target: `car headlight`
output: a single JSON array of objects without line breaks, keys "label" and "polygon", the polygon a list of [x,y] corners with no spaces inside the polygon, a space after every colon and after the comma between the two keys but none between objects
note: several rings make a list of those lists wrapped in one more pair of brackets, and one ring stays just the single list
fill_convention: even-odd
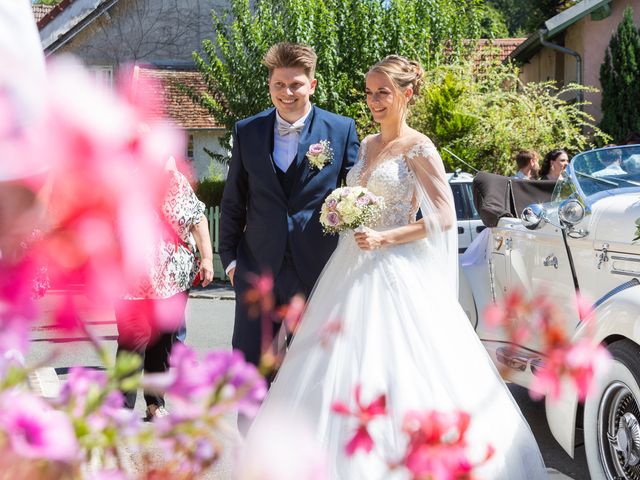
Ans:
[{"label": "car headlight", "polygon": [[560,204],[558,212],[559,218],[562,224],[569,226],[573,226],[579,223],[583,219],[585,215],[585,211],[584,207],[578,200],[574,199],[567,199]]}]

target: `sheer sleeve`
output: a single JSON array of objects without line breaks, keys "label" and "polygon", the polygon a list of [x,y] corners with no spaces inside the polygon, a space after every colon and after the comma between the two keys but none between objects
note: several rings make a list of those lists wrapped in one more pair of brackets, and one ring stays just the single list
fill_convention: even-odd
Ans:
[{"label": "sheer sleeve", "polygon": [[408,165],[415,176],[417,201],[421,212],[427,235],[426,239],[434,253],[434,261],[441,263],[438,268],[447,278],[456,297],[458,293],[457,237],[455,208],[452,192],[448,182],[442,160],[434,145],[430,141],[426,140],[415,145],[407,152],[406,159]]}]

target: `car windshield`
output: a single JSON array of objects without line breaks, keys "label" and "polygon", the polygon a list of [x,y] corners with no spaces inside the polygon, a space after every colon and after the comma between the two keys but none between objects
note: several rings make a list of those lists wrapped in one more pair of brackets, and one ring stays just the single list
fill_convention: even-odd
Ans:
[{"label": "car windshield", "polygon": [[640,145],[629,145],[604,148],[581,153],[577,155],[572,159],[569,171],[572,181],[585,197],[603,193],[614,194],[623,189],[635,189],[640,190]]}]

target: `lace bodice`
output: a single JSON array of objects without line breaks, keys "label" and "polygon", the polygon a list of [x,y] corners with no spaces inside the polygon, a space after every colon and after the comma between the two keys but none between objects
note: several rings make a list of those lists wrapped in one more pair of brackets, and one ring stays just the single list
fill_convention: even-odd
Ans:
[{"label": "lace bodice", "polygon": [[430,148],[434,149],[433,144],[425,142],[413,145],[408,151],[395,154],[386,158],[376,167],[372,170],[367,180],[363,177],[367,164],[366,154],[367,146],[367,138],[361,144],[356,164],[349,172],[346,179],[348,186],[358,185],[363,186],[376,195],[384,197],[385,207],[376,223],[370,227],[378,229],[405,225],[415,220],[418,207],[416,199],[416,177],[407,164],[405,159],[420,155],[425,155],[425,151]]}]

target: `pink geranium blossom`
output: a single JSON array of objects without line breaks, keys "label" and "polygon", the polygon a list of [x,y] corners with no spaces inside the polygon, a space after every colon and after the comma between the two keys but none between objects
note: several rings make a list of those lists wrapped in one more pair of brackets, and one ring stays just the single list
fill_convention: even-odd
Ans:
[{"label": "pink geranium blossom", "polygon": [[[485,311],[488,323],[494,326],[504,328],[510,341],[514,345],[524,344],[526,340],[534,336],[540,340],[544,361],[543,366],[536,369],[530,393],[533,398],[539,398],[548,394],[553,400],[560,397],[565,380],[569,382],[576,390],[580,399],[584,400],[591,389],[596,373],[607,367],[610,357],[606,347],[592,340],[588,335],[578,340],[572,339],[565,329],[565,322],[561,311],[545,294],[539,294],[528,299],[520,291],[512,291],[507,294],[502,301],[490,305]],[[582,296],[578,294],[576,304],[579,319],[590,329],[592,325],[593,308],[591,303]]]},{"label": "pink geranium blossom", "polygon": [[359,450],[369,453],[373,448],[374,444],[373,440],[368,430],[368,425],[375,417],[387,415],[386,404],[386,396],[383,394],[378,396],[370,404],[364,404],[361,399],[361,385],[356,385],[354,391],[355,407],[354,411],[346,404],[340,401],[335,401],[332,405],[333,412],[349,417],[354,417],[358,423],[355,434],[346,445],[345,450],[348,456],[352,456]]},{"label": "pink geranium blossom", "polygon": [[583,402],[594,386],[594,378],[597,372],[602,371],[608,367],[611,356],[605,347],[587,338],[585,338],[574,344],[553,349],[547,356],[543,367],[535,374],[531,389],[532,397],[537,398],[548,395],[555,399],[559,398],[562,392],[562,380],[566,378],[572,382],[578,394],[579,399]]},{"label": "pink geranium blossom", "polygon": [[0,433],[5,435],[12,450],[20,456],[27,458],[70,462],[77,458],[78,446],[75,434],[69,419],[64,413],[54,410],[42,400],[28,393],[8,391],[0,394]]},{"label": "pink geranium blossom", "polygon": [[478,462],[470,457],[466,436],[471,418],[466,412],[459,411],[449,412],[431,411],[424,412],[409,411],[405,416],[403,423],[403,430],[409,437],[409,441],[404,459],[401,463],[409,470],[412,479],[451,480],[473,479],[473,470],[487,461],[494,453],[492,446],[487,446],[485,454]]}]

